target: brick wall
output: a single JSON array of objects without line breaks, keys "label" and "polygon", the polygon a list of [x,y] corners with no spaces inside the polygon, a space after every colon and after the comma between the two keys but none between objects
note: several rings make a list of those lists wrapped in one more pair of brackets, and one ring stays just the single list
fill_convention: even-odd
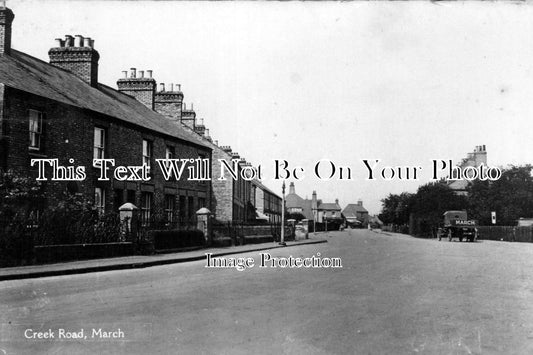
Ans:
[{"label": "brick wall", "polygon": [[[30,158],[58,158],[61,165],[69,165],[68,158],[75,159],[74,165],[82,165],[86,167],[87,178],[77,184],[80,192],[93,199],[95,186],[104,188],[106,192],[106,201],[105,206],[107,211],[116,211],[115,201],[115,192],[122,191],[124,202],[128,190],[135,190],[135,204],[139,206],[141,191],[154,192],[153,209],[163,209],[165,194],[175,195],[176,210],[179,206],[179,196],[192,197],[194,202],[194,209],[198,209],[199,199],[205,199],[208,209],[211,204],[211,183],[184,180],[176,181],[165,181],[154,159],[164,158],[167,145],[174,146],[176,158],[197,158],[201,155],[211,160],[211,151],[207,148],[196,146],[169,136],[164,136],[107,116],[85,110],[10,88],[6,88],[4,104],[4,126],[7,139],[6,166],[34,177],[37,177],[37,169],[30,167]],[[106,129],[106,157],[116,159],[116,165],[142,165],[142,139],[153,141],[152,179],[147,182],[127,182],[114,180],[111,175],[111,181],[97,181],[97,170],[92,166],[95,125]],[[30,109],[45,113],[43,128],[42,150],[32,152],[28,147],[28,113]],[[47,181],[46,186],[47,203],[52,204],[59,200],[66,189],[67,182],[59,182]]]}]

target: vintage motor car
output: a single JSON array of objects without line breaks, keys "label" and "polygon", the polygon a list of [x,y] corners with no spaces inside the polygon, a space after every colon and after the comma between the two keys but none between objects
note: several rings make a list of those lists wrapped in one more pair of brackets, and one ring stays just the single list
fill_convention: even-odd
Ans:
[{"label": "vintage motor car", "polygon": [[439,242],[444,237],[450,241],[454,238],[458,238],[460,242],[465,239],[471,242],[477,240],[478,234],[477,225],[477,221],[473,220],[468,220],[467,211],[447,211],[443,214],[444,218],[444,222],[442,226],[438,228],[437,234]]}]

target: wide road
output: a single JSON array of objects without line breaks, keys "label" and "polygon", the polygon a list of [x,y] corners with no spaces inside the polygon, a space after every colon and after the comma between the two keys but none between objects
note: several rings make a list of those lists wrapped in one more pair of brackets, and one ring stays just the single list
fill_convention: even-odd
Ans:
[{"label": "wide road", "polygon": [[[417,239],[397,234],[383,234],[365,230],[351,230],[327,234],[328,243],[271,250],[273,257],[310,257],[319,253],[324,257],[342,258],[342,268],[259,268],[258,252],[236,255],[234,257],[254,257],[256,265],[246,270],[206,268],[203,261],[133,270],[0,282],[0,354],[275,354],[533,354],[533,244],[483,241],[467,243]],[[83,339],[57,339],[61,329],[79,334],[83,328]],[[55,339],[25,339],[39,331],[46,333],[49,328]],[[102,338],[103,334],[114,335],[119,338]]]}]

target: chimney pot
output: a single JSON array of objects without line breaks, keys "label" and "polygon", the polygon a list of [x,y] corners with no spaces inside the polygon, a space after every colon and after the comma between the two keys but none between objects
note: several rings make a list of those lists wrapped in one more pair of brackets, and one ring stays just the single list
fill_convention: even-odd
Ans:
[{"label": "chimney pot", "polygon": [[84,38],[80,35],[75,35],[75,47],[82,47],[83,39]]},{"label": "chimney pot", "polygon": [[65,47],[72,47],[73,45],[73,37],[70,35],[65,35]]},{"label": "chimney pot", "polygon": [[124,76],[124,78],[127,78],[127,73],[129,72],[125,71],[122,71],[122,72]]},{"label": "chimney pot", "polygon": [[210,136],[209,131],[209,129],[206,129],[206,136]]},{"label": "chimney pot", "polygon": [[139,71],[139,76],[140,78],[144,78],[144,71],[139,70],[141,71]]},{"label": "chimney pot", "polygon": [[130,74],[130,78],[136,78],[136,68],[130,68],[131,72]]},{"label": "chimney pot", "polygon": [[203,125],[204,124],[204,120],[205,119],[201,118],[198,120],[200,121],[199,125]]},{"label": "chimney pot", "polygon": [[176,90],[181,91],[181,84],[177,84],[177,88],[179,88]]},{"label": "chimney pot", "polygon": [[174,90],[174,85],[172,82],[170,85],[170,91],[173,92]]},{"label": "chimney pot", "polygon": [[152,70],[147,70],[146,73],[147,71],[148,78],[152,78]]},{"label": "chimney pot", "polygon": [[194,108],[193,103],[191,103],[191,109],[193,112]]},{"label": "chimney pot", "polygon": [[165,84],[164,83],[160,83],[160,91],[163,92],[165,91]]},{"label": "chimney pot", "polygon": [[186,110],[187,110],[186,103],[183,103],[183,107],[184,105],[183,109]]},{"label": "chimney pot", "polygon": [[61,38],[57,38],[55,39],[56,43],[56,46],[59,47],[63,47],[64,43],[62,39]]},{"label": "chimney pot", "polygon": [[89,37],[85,37],[83,41],[83,45],[84,47],[88,47],[92,48],[92,39]]}]

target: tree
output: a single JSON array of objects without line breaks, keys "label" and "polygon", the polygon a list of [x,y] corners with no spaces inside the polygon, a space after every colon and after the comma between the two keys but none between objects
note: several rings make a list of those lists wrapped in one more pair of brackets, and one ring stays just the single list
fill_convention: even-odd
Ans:
[{"label": "tree", "polygon": [[472,217],[479,220],[479,224],[491,224],[491,212],[496,211],[498,225],[515,225],[517,220],[521,217],[533,217],[533,177],[530,175],[533,168],[530,164],[523,166],[512,166],[502,171],[502,176],[497,181],[483,181],[477,180],[471,183],[468,188],[469,200],[469,207]]},{"label": "tree", "polygon": [[396,194],[391,194],[386,198],[382,200],[382,211],[379,217],[384,223],[391,224],[398,224],[396,225],[408,224],[412,205],[413,201],[414,194],[404,192],[398,195]]},{"label": "tree", "polygon": [[412,219],[411,232],[418,235],[429,235],[433,233],[436,226],[442,222],[444,212],[450,210],[466,210],[468,206],[467,196],[457,195],[446,183],[440,182],[435,182],[420,186],[415,196],[411,211],[413,215]]},{"label": "tree", "polygon": [[455,193],[449,186],[442,182],[435,182],[420,186],[415,194],[405,192],[398,195],[391,194],[386,198],[382,200],[383,205],[382,212],[378,217],[385,223],[391,223],[399,225],[405,225],[410,224],[411,232],[415,234],[430,234],[435,226],[442,221],[442,216],[445,211],[450,210],[459,210],[466,209],[468,204],[465,196],[456,195]]}]

